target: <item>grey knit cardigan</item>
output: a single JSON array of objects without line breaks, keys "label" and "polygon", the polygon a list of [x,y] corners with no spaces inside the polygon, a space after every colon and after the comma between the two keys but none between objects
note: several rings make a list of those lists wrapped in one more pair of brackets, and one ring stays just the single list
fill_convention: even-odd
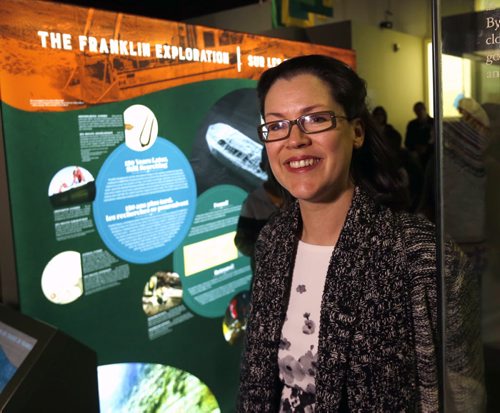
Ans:
[{"label": "grey knit cardigan", "polygon": [[[316,384],[316,411],[330,413],[338,411],[342,393],[346,394],[350,412],[438,412],[438,386],[437,359],[439,355],[437,327],[437,302],[436,239],[434,226],[423,218],[393,211],[376,203],[363,191],[356,187],[352,204],[329,264],[321,305]],[[291,280],[301,223],[299,207],[295,204],[278,215],[261,232],[256,248],[256,268],[252,289],[252,302],[242,363],[237,412],[274,412],[278,411],[281,392],[277,361],[281,330],[286,314]],[[482,378],[482,354],[479,327],[479,311],[477,281],[471,278],[464,256],[452,243],[447,243],[445,275],[448,301],[446,347],[447,383],[456,411],[477,412],[482,410],[484,402],[484,388]]]}]

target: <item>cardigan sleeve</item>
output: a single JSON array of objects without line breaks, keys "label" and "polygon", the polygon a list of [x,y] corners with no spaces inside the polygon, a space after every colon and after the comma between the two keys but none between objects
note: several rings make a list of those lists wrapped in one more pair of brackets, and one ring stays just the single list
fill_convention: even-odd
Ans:
[{"label": "cardigan sleeve", "polygon": [[[446,291],[446,329],[444,333],[446,355],[444,384],[451,411],[458,412],[480,412],[484,410],[485,396],[482,349],[480,330],[480,313],[478,280],[474,276],[463,253],[452,241],[446,241],[444,248],[445,255],[444,276]],[[419,388],[419,411],[438,411],[438,379],[437,358],[440,352],[438,331],[438,308],[440,301],[438,297],[438,283],[436,259],[436,242],[435,227],[425,219],[404,214],[401,219],[403,225],[405,246],[412,286],[411,291],[412,312],[415,335],[414,335]]]},{"label": "cardigan sleeve", "polygon": [[445,382],[456,412],[480,412],[485,410],[485,391],[483,375],[483,354],[480,330],[480,313],[479,284],[478,280],[470,268],[465,256],[454,243],[448,242],[445,251],[445,277],[447,310],[445,338],[446,348],[446,361],[445,365],[446,375]]},{"label": "cardigan sleeve", "polygon": [[268,239],[272,239],[266,226],[257,240],[255,252],[256,269],[252,287],[252,295],[251,306],[246,331],[246,341],[242,357],[240,380],[240,386],[237,407],[237,412],[241,413],[268,412],[277,411],[281,394],[279,390],[280,386],[277,361],[277,349],[280,343],[276,339],[271,326],[272,312],[269,307],[269,290],[266,286],[265,277],[260,269],[262,261],[266,259],[269,243]]}]

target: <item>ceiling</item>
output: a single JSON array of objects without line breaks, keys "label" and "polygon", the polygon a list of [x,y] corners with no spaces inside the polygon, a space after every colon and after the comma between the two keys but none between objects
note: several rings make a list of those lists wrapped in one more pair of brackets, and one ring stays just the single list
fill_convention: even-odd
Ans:
[{"label": "ceiling", "polygon": [[107,10],[152,17],[169,20],[180,21],[226,10],[240,7],[252,4],[259,3],[259,0],[50,0],[54,2],[70,4]]}]

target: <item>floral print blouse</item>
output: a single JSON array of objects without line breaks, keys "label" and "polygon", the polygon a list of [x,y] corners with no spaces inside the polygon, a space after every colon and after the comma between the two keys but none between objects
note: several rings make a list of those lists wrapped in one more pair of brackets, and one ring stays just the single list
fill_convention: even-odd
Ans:
[{"label": "floral print blouse", "polygon": [[278,356],[280,379],[284,383],[280,406],[280,412],[314,412],[315,394],[315,378],[317,363],[317,351],[321,300],[328,266],[334,246],[321,246],[309,244],[299,241],[287,314],[282,331]]}]

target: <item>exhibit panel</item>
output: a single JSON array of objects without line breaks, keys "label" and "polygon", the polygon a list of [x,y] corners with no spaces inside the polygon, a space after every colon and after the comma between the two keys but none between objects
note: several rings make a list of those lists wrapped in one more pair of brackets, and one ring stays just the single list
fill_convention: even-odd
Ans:
[{"label": "exhibit panel", "polygon": [[[0,250],[2,288],[17,288],[19,309],[24,313],[52,324],[98,353],[101,411],[143,411],[144,406],[160,404],[170,411],[192,411],[233,411],[238,380],[239,360],[252,273],[249,260],[233,244],[240,207],[247,194],[267,178],[260,166],[262,145],[258,140],[255,127],[260,121],[254,84],[263,70],[302,53],[320,53],[334,56],[354,67],[356,54],[352,51],[53,3],[22,0],[4,0],[0,5],[0,70],[2,150],[6,162],[1,171],[2,228],[12,228],[7,247]],[[114,387],[105,384],[110,375],[116,378]],[[16,274],[6,270],[12,262]]]}]

